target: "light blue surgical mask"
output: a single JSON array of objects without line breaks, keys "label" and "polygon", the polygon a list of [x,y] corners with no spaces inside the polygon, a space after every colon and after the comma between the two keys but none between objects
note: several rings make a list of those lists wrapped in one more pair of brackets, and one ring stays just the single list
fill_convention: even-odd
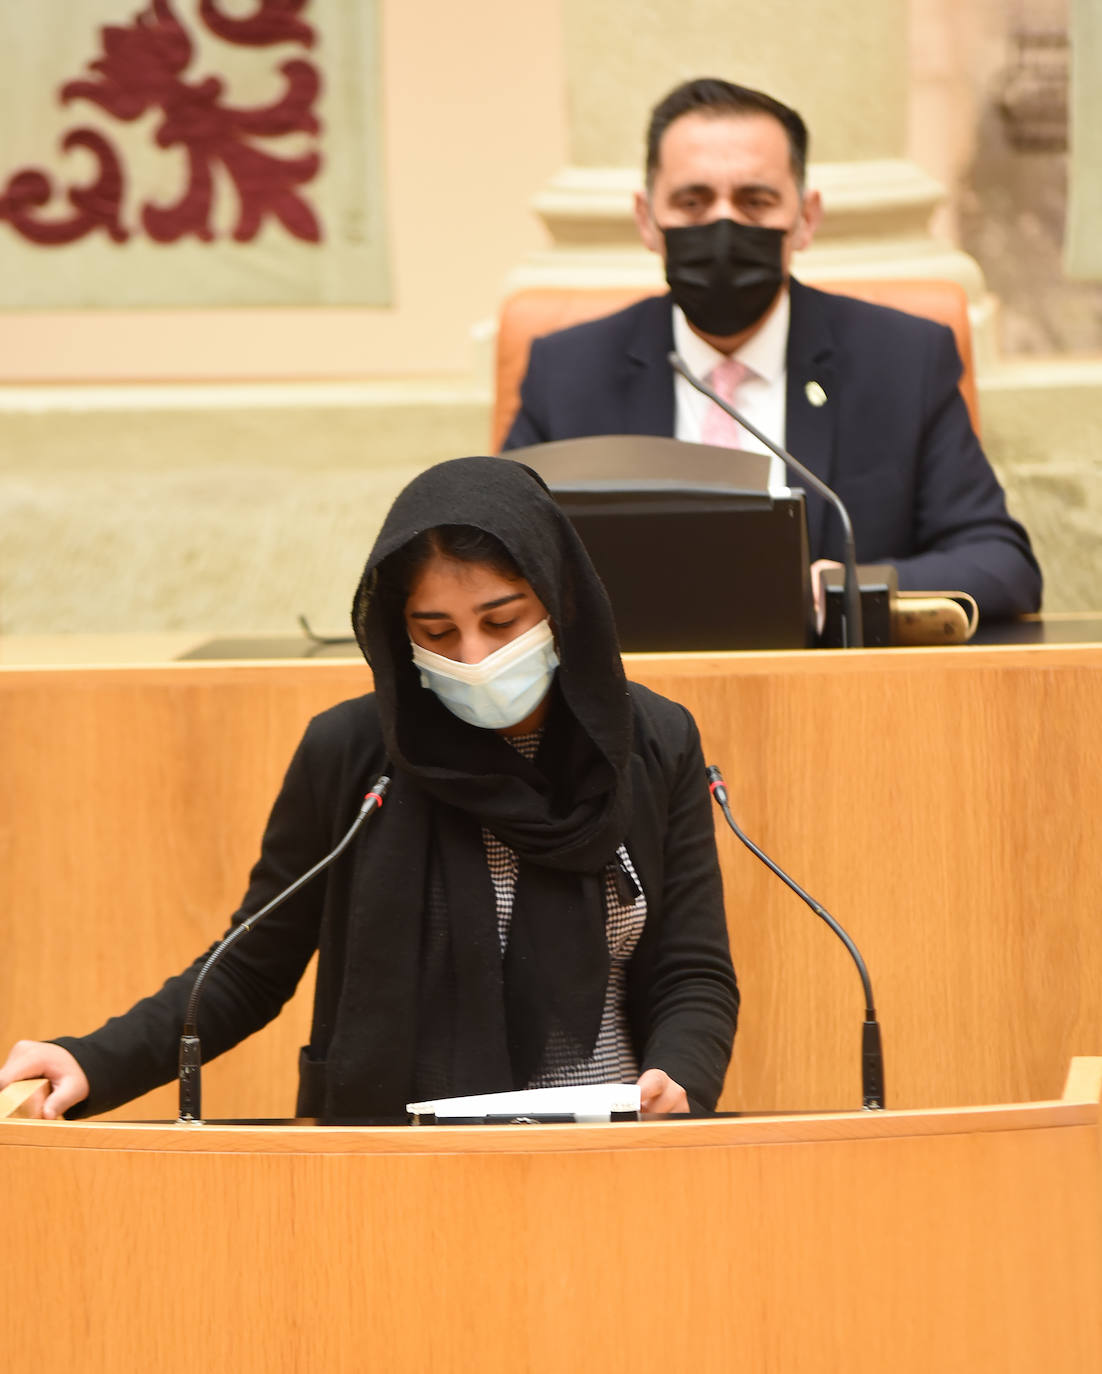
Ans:
[{"label": "light blue surgical mask", "polygon": [[545,619],[476,664],[462,663],[435,653],[411,642],[413,662],[419,671],[422,686],[432,691],[449,711],[465,722],[483,728],[500,730],[517,724],[534,711],[549,689],[559,662],[549,621]]}]

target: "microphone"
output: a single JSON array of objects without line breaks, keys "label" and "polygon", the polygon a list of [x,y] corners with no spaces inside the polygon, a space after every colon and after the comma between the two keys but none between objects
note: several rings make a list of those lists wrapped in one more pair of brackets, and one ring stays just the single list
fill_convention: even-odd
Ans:
[{"label": "microphone", "polygon": [[768,437],[710,387],[694,375],[675,349],[667,354],[668,362],[693,388],[710,399],[783,462],[793,468],[802,479],[836,509],[842,526],[844,542],[843,562],[845,571],[844,592],[843,647],[858,648],[863,647],[863,623],[854,536],[849,514],[841,498],[816,475]]},{"label": "microphone", "polygon": [[228,949],[262,919],[326,868],[344,851],[367,818],[381,806],[391,780],[385,773],[377,779],[365,796],[359,811],[351,826],[333,850],[260,909],[243,920],[214,948],[195,976],[187,1006],[179,1050],[179,1111],[177,1124],[201,1124],[201,1051],[196,1022],[200,991],[207,975]]},{"label": "microphone", "polygon": [[856,964],[863,986],[865,1002],[865,1016],[862,1031],[861,1068],[863,1108],[867,1110],[882,1110],[884,1106],[884,1072],[880,1028],[877,1020],[870,981],[864,961],[852,939],[835,919],[744,834],[733,818],[722,773],[717,766],[708,766],[706,771],[710,790],[731,829],[740,841],[819,916],[843,942]]}]

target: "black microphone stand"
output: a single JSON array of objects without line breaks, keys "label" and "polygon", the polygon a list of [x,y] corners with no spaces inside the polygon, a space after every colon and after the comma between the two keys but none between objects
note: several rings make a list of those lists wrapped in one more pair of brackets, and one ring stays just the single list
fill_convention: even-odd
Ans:
[{"label": "black microphone stand", "polygon": [[354,822],[333,850],[260,909],[243,920],[215,947],[197,972],[188,1001],[179,1048],[179,1111],[177,1124],[201,1124],[201,1049],[197,1029],[197,1010],[200,992],[206,976],[230,947],[251,930],[253,926],[331,864],[347,847],[363,823],[382,803],[390,784],[390,777],[382,774],[367,793]]},{"label": "black microphone stand", "polygon": [[710,387],[693,374],[675,349],[667,355],[668,362],[693,388],[711,400],[783,462],[794,469],[802,479],[834,507],[842,524],[844,547],[843,557],[844,578],[843,648],[863,648],[863,622],[854,535],[848,511],[838,495],[815,474],[763,433]]},{"label": "black microphone stand", "polygon": [[729,826],[740,841],[818,915],[843,942],[855,963],[862,982],[865,1002],[865,1018],[863,1023],[861,1060],[863,1109],[881,1111],[884,1107],[884,1069],[880,1029],[875,1010],[871,984],[865,963],[855,944],[837,920],[819,904],[740,830],[731,813],[725,784],[719,769],[709,765],[707,772],[709,787]]}]

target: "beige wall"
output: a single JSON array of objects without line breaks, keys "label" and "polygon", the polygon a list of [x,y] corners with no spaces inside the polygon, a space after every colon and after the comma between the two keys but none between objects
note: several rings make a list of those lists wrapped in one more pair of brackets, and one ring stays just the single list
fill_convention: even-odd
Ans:
[{"label": "beige wall", "polygon": [[544,242],[544,232],[528,207],[532,196],[565,160],[564,84],[558,4],[518,5],[505,0],[418,4],[380,3],[385,171],[394,304],[390,309],[132,312],[10,312],[0,331],[0,378],[9,381],[172,378],[347,377],[465,373],[473,366],[472,327],[492,313],[507,267]]},{"label": "beige wall", "polygon": [[[869,157],[899,148],[895,117],[879,124],[862,113],[872,91],[897,82],[900,109],[910,77],[902,26],[882,32],[879,8],[863,55],[877,78],[852,99],[837,74],[854,56],[831,4],[782,5],[746,20],[740,41],[709,49],[700,35],[718,0],[631,7],[626,0],[562,0],[519,6],[500,0],[414,6],[383,0],[382,9],[386,173],[395,306],[380,310],[8,314],[0,341],[0,634],[182,629],[205,632],[290,629],[300,608],[325,627],[342,627],[358,569],[391,498],[415,471],[440,458],[487,449],[490,400],[485,348],[472,343],[472,326],[491,320],[507,273],[546,242],[531,199],[574,160],[599,153],[638,165],[642,107],[681,76],[708,68],[759,81],[796,100],[811,118],[819,157]],[[1037,534],[1051,609],[1095,608],[1100,500],[1095,432],[1102,390],[1102,362],[1067,376],[1044,369],[981,373],[981,408],[988,451],[1007,484],[1015,513]],[[949,168],[968,156],[968,135],[952,126],[953,82],[963,82],[960,53],[981,51],[996,0],[930,0],[925,49],[912,32],[913,71],[926,121],[907,147],[917,157],[921,142]],[[824,52],[820,72],[785,65],[785,33],[800,23]],[[206,387],[203,379],[258,379],[260,386]],[[182,383],[168,388],[116,384],[164,378]],[[680,23],[680,48],[660,39]],[[71,379],[88,383],[74,388],[37,384]],[[356,379],[333,389],[326,379]]]}]

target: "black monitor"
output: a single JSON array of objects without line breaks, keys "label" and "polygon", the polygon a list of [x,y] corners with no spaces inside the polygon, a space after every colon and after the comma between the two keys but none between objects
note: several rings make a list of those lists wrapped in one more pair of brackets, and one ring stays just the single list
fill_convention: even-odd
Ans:
[{"label": "black monitor", "polygon": [[527,464],[539,472],[576,527],[610,595],[622,649],[627,652],[801,649],[814,642],[806,517],[802,491],[773,496],[768,490],[769,456],[646,436],[602,436],[564,441],[511,451],[507,456]]}]

